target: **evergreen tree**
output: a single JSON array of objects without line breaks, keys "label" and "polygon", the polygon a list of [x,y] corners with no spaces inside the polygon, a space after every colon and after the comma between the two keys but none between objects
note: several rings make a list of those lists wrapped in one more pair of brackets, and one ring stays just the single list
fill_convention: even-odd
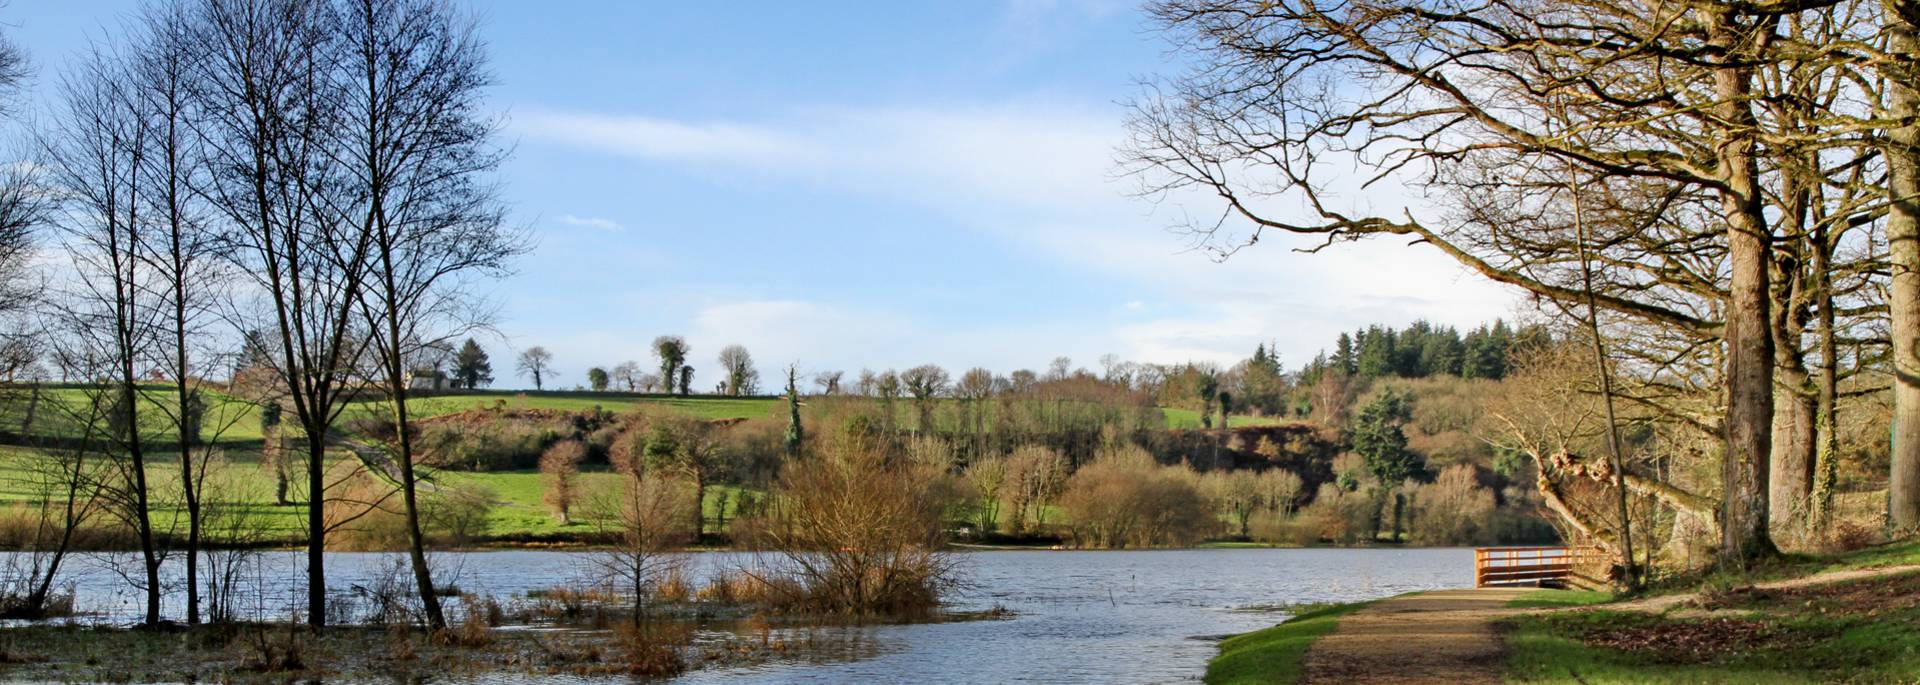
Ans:
[{"label": "evergreen tree", "polygon": [[1378,377],[1398,375],[1395,334],[1391,329],[1375,326],[1369,328],[1362,339],[1356,362],[1356,374],[1366,377]]},{"label": "evergreen tree", "polygon": [[800,407],[795,368],[790,366],[786,391],[789,414],[789,423],[784,437],[786,452],[789,459],[798,458],[804,439],[804,431],[800,411]]},{"label": "evergreen tree", "polygon": [[1397,540],[1401,499],[1396,490],[1402,482],[1423,470],[1424,464],[1417,454],[1408,449],[1403,427],[1411,418],[1411,398],[1389,389],[1364,408],[1353,429],[1352,447],[1374,479],[1375,510],[1373,516],[1373,526],[1376,537],[1379,531],[1386,498],[1391,494],[1395,500],[1395,536]]},{"label": "evergreen tree", "polygon": [[489,384],[494,380],[491,374],[492,370],[488,354],[470,337],[463,344],[455,356],[453,378],[460,387],[475,389]]},{"label": "evergreen tree", "polygon": [[1345,375],[1353,375],[1357,370],[1354,341],[1350,335],[1342,331],[1337,341],[1335,353],[1331,360],[1331,365],[1336,372]]}]

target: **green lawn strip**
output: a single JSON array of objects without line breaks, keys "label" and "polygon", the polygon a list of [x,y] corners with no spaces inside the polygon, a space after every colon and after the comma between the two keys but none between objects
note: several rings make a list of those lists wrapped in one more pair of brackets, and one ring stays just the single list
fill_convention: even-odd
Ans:
[{"label": "green lawn strip", "polygon": [[[502,537],[594,533],[597,527],[593,512],[594,504],[592,495],[584,496],[573,512],[571,525],[561,525],[545,502],[546,482],[539,471],[479,472],[440,471],[434,474],[435,481],[450,486],[478,486],[490,490],[495,506],[491,512],[487,535]],[[709,533],[724,531],[720,506],[723,496],[727,504],[724,520],[731,525],[742,492],[750,493],[756,498],[764,496],[760,491],[728,485],[710,485],[707,490],[703,508]],[[607,488],[618,487],[623,476],[605,470],[579,473],[579,486],[583,492],[603,491]]]},{"label": "green lawn strip", "polygon": [[1270,684],[1281,685],[1298,682],[1304,676],[1304,657],[1310,646],[1318,639],[1334,631],[1339,617],[1369,606],[1375,602],[1360,602],[1325,606],[1305,611],[1276,626],[1228,638],[1219,644],[1220,653],[1208,663],[1204,681],[1209,685],[1252,684]]},{"label": "green lawn strip", "polygon": [[[82,434],[86,419],[94,413],[90,409],[99,391],[73,387],[50,387],[42,390],[40,400],[34,408],[30,436],[75,439]],[[262,438],[257,417],[257,408],[251,403],[211,389],[207,394],[207,414],[202,420],[202,438],[222,445],[257,444]],[[173,423],[178,403],[171,386],[143,385],[139,393],[143,401],[138,406],[143,438],[155,444],[170,444],[177,441]],[[11,389],[9,401],[0,402],[0,432],[18,432],[25,426],[28,403],[23,390]]]},{"label": "green lawn strip", "polygon": [[1581,637],[1597,630],[1652,631],[1661,626],[1682,626],[1702,619],[1677,619],[1632,612],[1587,611],[1516,617],[1508,641],[1509,683],[1639,683],[1757,684],[1835,682],[1908,682],[1920,677],[1920,642],[1910,620],[1873,620],[1806,617],[1760,619],[1766,633],[1785,641],[1782,646],[1754,646],[1721,653],[1701,653],[1678,648],[1626,651],[1587,644]]},{"label": "green lawn strip", "polygon": [[1527,593],[1509,601],[1505,606],[1509,608],[1548,608],[1586,606],[1606,603],[1614,599],[1613,593],[1601,591],[1555,589],[1539,589]]},{"label": "green lawn strip", "polygon": [[[1167,429],[1199,429],[1203,427],[1200,412],[1194,409],[1167,407],[1162,407],[1160,410],[1165,420]],[[1228,426],[1269,426],[1287,424],[1290,420],[1280,417],[1241,415],[1229,415]]]},{"label": "green lawn strip", "polygon": [[[411,400],[408,407],[414,415],[423,418],[503,406],[508,409],[525,410],[587,411],[597,408],[617,413],[645,407],[666,407],[707,419],[759,418],[771,416],[779,403],[778,399],[757,398],[695,397],[679,398],[614,394],[570,393],[561,395],[488,393],[475,393],[424,397]],[[349,415],[374,416],[384,411],[384,401],[367,400],[354,403]]]}]

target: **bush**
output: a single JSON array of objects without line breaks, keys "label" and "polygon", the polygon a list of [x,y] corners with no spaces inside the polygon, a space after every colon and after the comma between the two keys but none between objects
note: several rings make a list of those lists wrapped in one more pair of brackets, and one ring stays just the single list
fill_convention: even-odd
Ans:
[{"label": "bush", "polygon": [[1495,512],[1495,493],[1479,486],[1476,468],[1462,464],[1448,467],[1430,484],[1420,485],[1410,489],[1407,496],[1411,504],[1411,520],[1408,530],[1409,543],[1422,546],[1486,544],[1494,541],[1495,532],[1492,518]]},{"label": "bush", "polygon": [[764,568],[751,572],[761,583],[756,589],[774,594],[763,606],[782,611],[860,616],[917,617],[929,615],[955,581],[954,559],[943,549],[946,543],[943,518],[959,488],[939,468],[915,463],[857,436],[786,465],[765,514],[741,521],[741,541],[772,553]]},{"label": "bush", "polygon": [[1298,518],[1316,530],[1318,538],[1341,544],[1352,544],[1365,540],[1372,530],[1373,501],[1363,493],[1349,491],[1330,483],[1320,486],[1313,503],[1302,511]]},{"label": "bush", "polygon": [[1192,544],[1219,528],[1212,508],[1195,485],[1196,475],[1183,467],[1160,466],[1144,449],[1130,444],[1104,449],[1093,461],[1069,478],[1060,502],[1073,522],[1072,533],[1077,545],[1107,548],[1181,546]]},{"label": "bush", "polygon": [[544,483],[543,501],[551,510],[557,522],[563,526],[572,524],[571,512],[579,497],[577,478],[579,465],[586,455],[587,449],[581,442],[574,440],[558,442],[543,453],[539,465]]}]

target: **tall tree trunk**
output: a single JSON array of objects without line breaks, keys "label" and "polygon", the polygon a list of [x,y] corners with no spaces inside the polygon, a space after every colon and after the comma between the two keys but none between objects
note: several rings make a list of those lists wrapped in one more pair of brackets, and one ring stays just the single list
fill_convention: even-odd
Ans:
[{"label": "tall tree trunk", "polygon": [[1832,288],[1830,268],[1832,249],[1827,229],[1823,225],[1815,231],[1813,261],[1815,299],[1818,310],[1818,342],[1821,360],[1818,366],[1815,421],[1817,441],[1816,460],[1810,502],[1808,525],[1813,532],[1824,531],[1828,521],[1837,480],[1839,444],[1837,429],[1837,381],[1839,373],[1838,348],[1836,337],[1835,297]]},{"label": "tall tree trunk", "polygon": [[[1885,232],[1889,243],[1891,275],[1888,295],[1893,368],[1893,417],[1888,512],[1890,525],[1901,531],[1920,527],[1920,125],[1908,124],[1891,128],[1885,137],[1890,207]],[[1913,72],[1915,60],[1920,58],[1920,36],[1916,36],[1915,20],[1920,11],[1920,4],[1907,0],[1884,0],[1888,52],[1895,56],[1886,88],[1887,116],[1907,122],[1920,113],[1920,75]]]},{"label": "tall tree trunk", "polygon": [[409,556],[418,593],[430,628],[436,631],[446,628],[446,621],[432,581],[431,571],[424,553],[424,536],[421,528],[408,405],[407,379],[404,370],[403,339],[400,326],[401,304],[395,274],[391,228],[385,220],[378,185],[369,223],[378,225],[383,237],[381,246],[382,282],[385,288],[386,361],[398,450],[397,457],[409,543]]},{"label": "tall tree trunk", "polygon": [[1721,9],[1711,19],[1708,43],[1720,49],[1725,63],[1715,68],[1716,117],[1722,122],[1719,132],[1717,170],[1725,186],[1719,192],[1723,214],[1727,222],[1731,285],[1725,324],[1726,415],[1722,472],[1723,495],[1721,560],[1739,565],[1774,552],[1768,534],[1768,462],[1771,452],[1773,343],[1770,331],[1770,233],[1763,211],[1756,154],[1756,122],[1751,103],[1752,68],[1739,63],[1747,40],[1738,34],[1751,28],[1736,26],[1730,9]]},{"label": "tall tree trunk", "polygon": [[325,426],[315,426],[316,421],[308,420],[303,428],[307,434],[308,460],[307,468],[308,484],[307,506],[308,520],[307,562],[308,622],[315,629],[323,628],[327,624],[326,609],[325,547],[326,522],[324,516],[325,490]]},{"label": "tall tree trunk", "polygon": [[1814,384],[1811,375],[1797,359],[1776,369],[1779,380],[1776,390],[1769,467],[1769,527],[1776,534],[1805,531],[1807,518],[1812,511],[1811,500],[1817,444],[1818,397],[1809,392]]},{"label": "tall tree trunk", "polygon": [[[432,581],[431,571],[424,553],[424,537],[420,521],[418,498],[404,376],[400,370],[399,354],[396,347],[390,358],[390,373],[393,395],[393,412],[397,434],[398,454],[397,458],[402,490],[404,510],[409,539],[409,556],[417,589],[430,628],[437,631],[446,628],[446,621]],[[397,324],[390,319],[390,331],[397,335]]]}]

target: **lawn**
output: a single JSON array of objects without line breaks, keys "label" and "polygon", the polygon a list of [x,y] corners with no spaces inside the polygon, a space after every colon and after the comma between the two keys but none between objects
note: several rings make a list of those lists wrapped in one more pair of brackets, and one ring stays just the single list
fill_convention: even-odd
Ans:
[{"label": "lawn", "polygon": [[[582,507],[571,526],[559,525],[542,499],[546,487],[538,471],[481,472],[425,471],[422,478],[441,487],[484,487],[493,503],[485,536],[504,538],[541,538],[594,532],[594,526]],[[222,499],[208,503],[214,509],[245,512],[249,524],[270,540],[293,541],[303,537],[307,522],[303,504],[306,482],[302,469],[289,472],[291,506],[277,506],[272,500],[273,476],[259,464],[257,452],[232,451],[232,458],[220,460],[211,472],[209,490]],[[185,528],[185,508],[179,504],[179,466],[174,453],[159,453],[147,466],[151,492],[158,493],[154,507],[157,528]],[[30,484],[39,456],[22,448],[0,447],[0,508],[31,505],[35,500],[34,488]],[[710,485],[703,507],[710,531],[725,530],[717,523],[722,520],[721,501],[728,502],[724,518],[731,522],[742,488]],[[589,492],[617,484],[621,476],[603,470],[580,473],[582,489]],[[755,498],[762,493],[750,491]]]},{"label": "lawn", "polygon": [[[1509,606],[1588,607],[1519,616],[1509,621],[1507,682],[1573,685],[1583,683],[1653,684],[1660,683],[1735,684],[1920,682],[1920,593],[1920,573],[1910,573],[1793,588],[1704,592],[1696,610],[1657,614],[1607,609],[1605,593],[1542,591],[1523,596]],[[1920,544],[1904,542],[1845,555],[1788,557],[1765,568],[1758,576],[1788,578],[1833,570],[1920,562]],[[1745,587],[1746,583],[1717,577],[1695,587]]]},{"label": "lawn", "polygon": [[[618,413],[642,407],[665,407],[708,419],[758,418],[772,416],[780,407],[780,400],[773,398],[689,397],[684,398],[653,395],[638,395],[621,393],[538,393],[476,392],[416,398],[409,402],[409,411],[423,418],[479,409],[499,407],[524,410],[531,409],[577,412],[601,409]],[[389,410],[386,402],[369,400],[354,403],[350,411],[358,415],[382,415]]]},{"label": "lawn", "polygon": [[[1165,418],[1166,426],[1171,429],[1199,429],[1203,427],[1200,411],[1194,409],[1163,407],[1160,410]],[[1291,421],[1282,417],[1243,415],[1236,414],[1228,416],[1228,427],[1282,425]]]},{"label": "lawn", "polygon": [[1505,605],[1509,608],[1555,608],[1596,605],[1612,601],[1615,597],[1614,593],[1603,591],[1556,589],[1539,589],[1527,593],[1510,601]]},{"label": "lawn", "polygon": [[[18,433],[26,423],[29,405],[33,406],[30,436],[72,438],[80,435],[94,413],[91,408],[99,392],[72,386],[55,386],[43,389],[38,403],[28,401],[24,391],[11,388],[12,395],[0,402],[0,432]],[[217,444],[232,445],[256,444],[262,439],[257,407],[246,401],[217,392],[208,393],[208,412],[202,423],[202,437]],[[177,403],[171,387],[153,385],[141,387],[140,421],[143,437],[156,443],[172,443],[178,441],[173,426]]]}]

